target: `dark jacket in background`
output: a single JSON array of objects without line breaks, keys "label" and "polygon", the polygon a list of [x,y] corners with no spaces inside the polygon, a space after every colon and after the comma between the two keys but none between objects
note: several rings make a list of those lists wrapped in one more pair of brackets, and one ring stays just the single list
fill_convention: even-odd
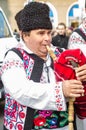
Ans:
[{"label": "dark jacket in background", "polygon": [[69,37],[65,35],[59,35],[59,34],[55,36],[52,38],[52,43],[54,46],[58,46],[58,47],[67,49],[68,43],[68,41]]}]

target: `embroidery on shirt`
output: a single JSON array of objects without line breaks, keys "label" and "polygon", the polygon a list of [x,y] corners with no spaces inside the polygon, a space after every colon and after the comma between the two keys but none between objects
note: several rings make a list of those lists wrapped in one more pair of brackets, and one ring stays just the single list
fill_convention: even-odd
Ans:
[{"label": "embroidery on shirt", "polygon": [[10,97],[11,96],[7,94],[4,96],[6,96],[5,100],[6,99],[5,101],[6,103],[4,111],[4,116],[5,114],[4,119],[4,125],[7,126],[8,129],[11,130],[15,130],[13,129],[18,130],[23,130],[23,127],[26,114],[26,107],[17,103],[17,102]]},{"label": "embroidery on shirt", "polygon": [[2,75],[2,73],[6,70],[11,69],[13,67],[19,67],[19,68],[23,67],[23,63],[19,62],[21,61],[15,60],[10,60],[12,61],[8,61],[4,62],[4,63],[0,71],[0,75]]},{"label": "embroidery on shirt", "polygon": [[28,79],[30,79],[33,68],[34,64],[34,60],[28,55],[27,56],[27,52],[26,54],[23,49],[18,48],[18,50],[20,50],[23,56],[24,70],[25,68],[26,74]]}]

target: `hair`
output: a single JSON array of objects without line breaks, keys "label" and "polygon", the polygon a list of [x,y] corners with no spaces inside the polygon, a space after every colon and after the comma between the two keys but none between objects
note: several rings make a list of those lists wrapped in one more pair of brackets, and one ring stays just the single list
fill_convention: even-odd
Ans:
[{"label": "hair", "polygon": [[58,23],[57,30],[59,25],[65,26],[64,27],[66,30],[66,26],[65,23],[62,22]]}]

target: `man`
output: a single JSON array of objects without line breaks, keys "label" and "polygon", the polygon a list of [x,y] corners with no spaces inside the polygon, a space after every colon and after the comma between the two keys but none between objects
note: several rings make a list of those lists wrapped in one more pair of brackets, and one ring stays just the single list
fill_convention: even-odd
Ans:
[{"label": "man", "polygon": [[[83,92],[84,94],[83,86],[80,80],[66,80],[62,82],[60,82],[56,81],[54,72],[52,64],[52,60],[48,53],[46,46],[51,46],[52,35],[51,37],[52,24],[49,17],[49,8],[45,3],[37,2],[32,2],[27,5],[26,5],[22,11],[20,21],[22,33],[22,40],[23,40],[17,47],[13,49],[8,51],[4,60],[2,68],[0,72],[2,81],[4,85],[6,98],[5,99],[4,123],[4,130],[33,130],[37,129],[46,130],[52,129],[53,130],[68,130],[68,127],[67,114],[63,114],[66,110],[66,99],[69,97],[80,97]],[[82,70],[82,75],[84,74],[86,76]],[[79,76],[80,79],[83,76]],[[63,113],[59,113],[62,111]]]},{"label": "man", "polygon": [[57,31],[57,35],[52,38],[52,43],[53,45],[58,47],[67,49],[68,41],[69,37],[68,39],[68,36],[66,36],[66,25],[65,24],[61,22],[61,23],[58,24]]}]

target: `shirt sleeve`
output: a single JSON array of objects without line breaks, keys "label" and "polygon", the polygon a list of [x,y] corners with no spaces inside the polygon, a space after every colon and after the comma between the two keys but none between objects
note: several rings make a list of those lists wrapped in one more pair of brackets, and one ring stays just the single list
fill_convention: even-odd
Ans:
[{"label": "shirt sleeve", "polygon": [[68,45],[68,49],[74,49],[78,48],[82,50],[81,51],[85,54],[83,55],[86,55],[86,44],[84,40],[85,39],[81,39],[83,38],[76,32],[73,32],[70,37],[69,40]]},{"label": "shirt sleeve", "polygon": [[31,80],[27,79],[25,71],[23,66],[23,62],[18,55],[13,52],[9,52],[6,57],[3,63],[1,74],[1,78],[3,82],[5,90],[5,92],[10,94],[13,99],[14,99],[21,104],[25,106],[27,106],[36,109],[49,110],[53,110],[62,111],[66,110],[66,103],[62,90],[62,84],[61,82],[55,83],[40,83],[34,82]]}]

